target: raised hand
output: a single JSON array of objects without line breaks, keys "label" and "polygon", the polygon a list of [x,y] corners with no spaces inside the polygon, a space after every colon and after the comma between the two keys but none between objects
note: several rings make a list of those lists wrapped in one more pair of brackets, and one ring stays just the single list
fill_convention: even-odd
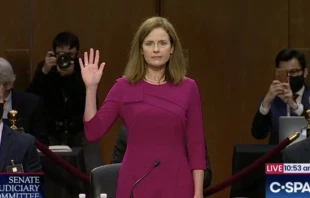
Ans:
[{"label": "raised hand", "polygon": [[288,83],[283,83],[284,91],[284,98],[288,99],[292,99],[293,101],[293,95],[292,91],[290,87],[290,84]]},{"label": "raised hand", "polygon": [[288,83],[282,83],[284,88],[284,93],[280,96],[279,97],[294,110],[298,108],[298,105],[294,99],[292,89],[291,91],[290,84]]},{"label": "raised hand", "polygon": [[272,101],[273,101],[276,96],[282,97],[280,96],[284,94],[284,88],[281,82],[277,80],[274,80],[271,84],[267,93],[264,99],[262,105],[263,103],[263,107],[268,107]]},{"label": "raised hand", "polygon": [[93,87],[97,87],[99,83],[102,76],[103,70],[105,66],[105,62],[101,63],[98,67],[100,53],[99,55],[99,50],[96,50],[95,54],[94,55],[94,51],[91,47],[89,54],[89,57],[87,52],[84,52],[84,64],[81,58],[79,58],[79,62],[81,70],[82,77],[86,88]]}]

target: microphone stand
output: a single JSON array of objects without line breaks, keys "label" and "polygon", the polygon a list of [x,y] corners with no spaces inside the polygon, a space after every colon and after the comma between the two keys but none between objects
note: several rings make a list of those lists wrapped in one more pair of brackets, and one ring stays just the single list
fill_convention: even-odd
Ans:
[{"label": "microphone stand", "polygon": [[157,167],[160,163],[160,161],[156,160],[158,161],[155,161],[153,165],[147,173],[146,173],[140,178],[136,181],[132,187],[131,191],[130,198],[134,198],[134,197],[133,193],[134,189],[138,183],[144,179],[153,169],[153,168]]}]

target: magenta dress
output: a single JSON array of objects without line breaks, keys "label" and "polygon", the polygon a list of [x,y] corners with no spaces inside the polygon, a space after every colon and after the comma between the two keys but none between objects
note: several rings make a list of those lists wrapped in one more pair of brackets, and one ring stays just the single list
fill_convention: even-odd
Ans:
[{"label": "magenta dress", "polygon": [[120,117],[124,123],[127,131],[127,148],[118,177],[117,190],[117,198],[130,198],[131,190],[135,182],[151,169],[155,161],[159,160],[160,164],[156,167],[140,182],[135,187],[133,193],[135,198],[193,198],[194,194],[194,186],[192,170],[197,169],[204,170],[206,167],[204,137],[200,97],[197,85],[193,79],[186,78],[177,86],[168,83],[160,85],[153,85],[143,81],[132,86],[125,78],[120,78],[114,85],[100,108],[92,119],[84,123],[85,134],[87,139],[91,141],[97,140],[107,133],[114,122]]}]

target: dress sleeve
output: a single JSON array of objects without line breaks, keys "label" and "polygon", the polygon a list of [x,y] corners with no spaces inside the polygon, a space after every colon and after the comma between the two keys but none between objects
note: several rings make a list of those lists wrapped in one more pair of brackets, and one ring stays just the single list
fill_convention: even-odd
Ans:
[{"label": "dress sleeve", "polygon": [[205,148],[204,133],[203,128],[202,111],[199,91],[195,81],[192,81],[191,89],[190,92],[188,109],[187,114],[186,137],[189,164],[192,171],[197,169],[204,170],[206,169]]},{"label": "dress sleeve", "polygon": [[88,121],[84,121],[84,132],[87,140],[90,141],[96,141],[98,140],[108,132],[111,127],[115,122],[119,116],[120,106],[122,98],[122,83],[118,81],[117,81],[111,89],[108,94],[105,100],[93,118]]}]

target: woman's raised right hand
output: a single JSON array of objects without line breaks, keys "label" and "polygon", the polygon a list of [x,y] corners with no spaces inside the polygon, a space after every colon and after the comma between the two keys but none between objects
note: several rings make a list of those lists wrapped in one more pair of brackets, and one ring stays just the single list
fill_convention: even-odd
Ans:
[{"label": "woman's raised right hand", "polygon": [[105,62],[102,62],[99,67],[99,55],[100,57],[99,50],[96,50],[95,54],[94,51],[94,50],[91,48],[89,52],[89,57],[87,52],[84,52],[84,64],[83,61],[80,57],[79,59],[79,62],[81,70],[82,77],[86,88],[93,87],[97,87],[99,83],[102,76],[103,70],[105,66]]}]

